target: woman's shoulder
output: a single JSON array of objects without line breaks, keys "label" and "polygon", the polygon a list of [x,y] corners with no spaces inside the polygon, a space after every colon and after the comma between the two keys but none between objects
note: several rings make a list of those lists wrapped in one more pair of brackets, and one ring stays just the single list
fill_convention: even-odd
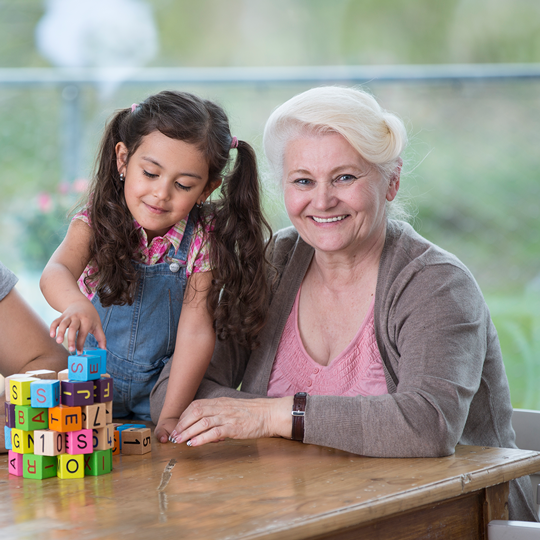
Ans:
[{"label": "woman's shoulder", "polygon": [[292,226],[276,231],[271,240],[268,249],[268,256],[274,265],[279,266],[285,264],[292,259],[294,255],[301,256],[309,254],[313,251],[313,248],[304,242],[301,238],[297,230]]},{"label": "woman's shoulder", "polygon": [[379,271],[379,280],[388,287],[395,285],[397,281],[407,283],[409,287],[415,283],[422,288],[422,283],[432,283],[434,279],[442,279],[443,281],[459,283],[466,288],[479,290],[478,284],[469,269],[458,257],[423,237],[409,224],[401,221],[389,220],[387,228],[387,235],[381,259]]}]

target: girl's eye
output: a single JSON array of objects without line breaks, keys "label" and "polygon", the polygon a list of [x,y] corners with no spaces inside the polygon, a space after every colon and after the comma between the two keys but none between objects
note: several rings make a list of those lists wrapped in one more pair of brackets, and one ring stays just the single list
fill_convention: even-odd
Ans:
[{"label": "girl's eye", "polygon": [[192,189],[191,186],[186,186],[177,182],[176,183],[175,185],[180,189],[184,191],[190,191]]},{"label": "girl's eye", "polygon": [[148,177],[151,178],[155,178],[159,175],[156,174],[153,174],[143,169],[143,174]]}]

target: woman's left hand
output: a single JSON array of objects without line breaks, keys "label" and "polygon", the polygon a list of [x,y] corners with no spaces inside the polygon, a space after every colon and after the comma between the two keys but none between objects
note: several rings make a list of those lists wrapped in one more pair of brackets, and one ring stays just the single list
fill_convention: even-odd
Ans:
[{"label": "woman's left hand", "polygon": [[292,416],[293,396],[281,398],[237,399],[229,398],[222,398],[199,400],[192,402],[183,413],[180,418],[175,430],[171,434],[171,441],[178,443],[188,442],[188,446],[198,446],[211,442],[216,442],[226,438],[239,439],[251,439],[280,436],[286,438],[290,438],[292,433]]}]

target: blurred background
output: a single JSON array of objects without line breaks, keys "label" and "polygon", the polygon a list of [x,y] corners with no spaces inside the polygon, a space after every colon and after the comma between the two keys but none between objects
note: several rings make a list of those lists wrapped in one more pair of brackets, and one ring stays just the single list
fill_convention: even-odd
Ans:
[{"label": "blurred background", "polygon": [[[266,119],[274,108],[301,91],[322,84],[358,85],[373,93],[382,105],[405,120],[410,137],[400,191],[412,214],[411,222],[422,235],[459,256],[474,273],[484,293],[498,329],[515,407],[540,409],[540,134],[540,1],[531,0],[243,0],[0,0],[0,260],[20,276],[19,290],[49,324],[56,315],[41,296],[37,283],[44,265],[65,234],[69,214],[84,191],[92,170],[96,147],[105,122],[112,112],[166,88],[190,91],[219,102],[229,115],[234,135],[252,143],[261,157],[261,134]],[[288,224],[279,194],[267,187],[264,206],[275,230]]]}]

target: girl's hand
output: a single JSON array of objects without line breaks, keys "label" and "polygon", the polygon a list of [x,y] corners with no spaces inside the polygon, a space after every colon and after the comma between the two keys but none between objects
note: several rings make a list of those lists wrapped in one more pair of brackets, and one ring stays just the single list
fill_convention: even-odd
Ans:
[{"label": "girl's hand", "polygon": [[87,299],[80,301],[73,303],[56,319],[52,323],[50,327],[50,335],[53,339],[56,336],[57,343],[63,343],[66,331],[68,331],[68,348],[71,353],[77,352],[82,353],[87,335],[91,333],[96,339],[100,348],[106,349],[106,339],[97,310]]},{"label": "girl's hand", "polygon": [[222,398],[195,401],[190,404],[181,416],[176,428],[171,434],[171,439],[177,443],[188,442],[188,446],[196,446],[229,438],[236,439],[250,439],[278,436],[291,439],[292,431],[292,416],[293,396],[282,398],[240,399]]},{"label": "girl's hand", "polygon": [[166,443],[169,441],[169,437],[176,427],[179,421],[179,418],[162,418],[160,417],[154,433],[157,440],[162,443]]}]

